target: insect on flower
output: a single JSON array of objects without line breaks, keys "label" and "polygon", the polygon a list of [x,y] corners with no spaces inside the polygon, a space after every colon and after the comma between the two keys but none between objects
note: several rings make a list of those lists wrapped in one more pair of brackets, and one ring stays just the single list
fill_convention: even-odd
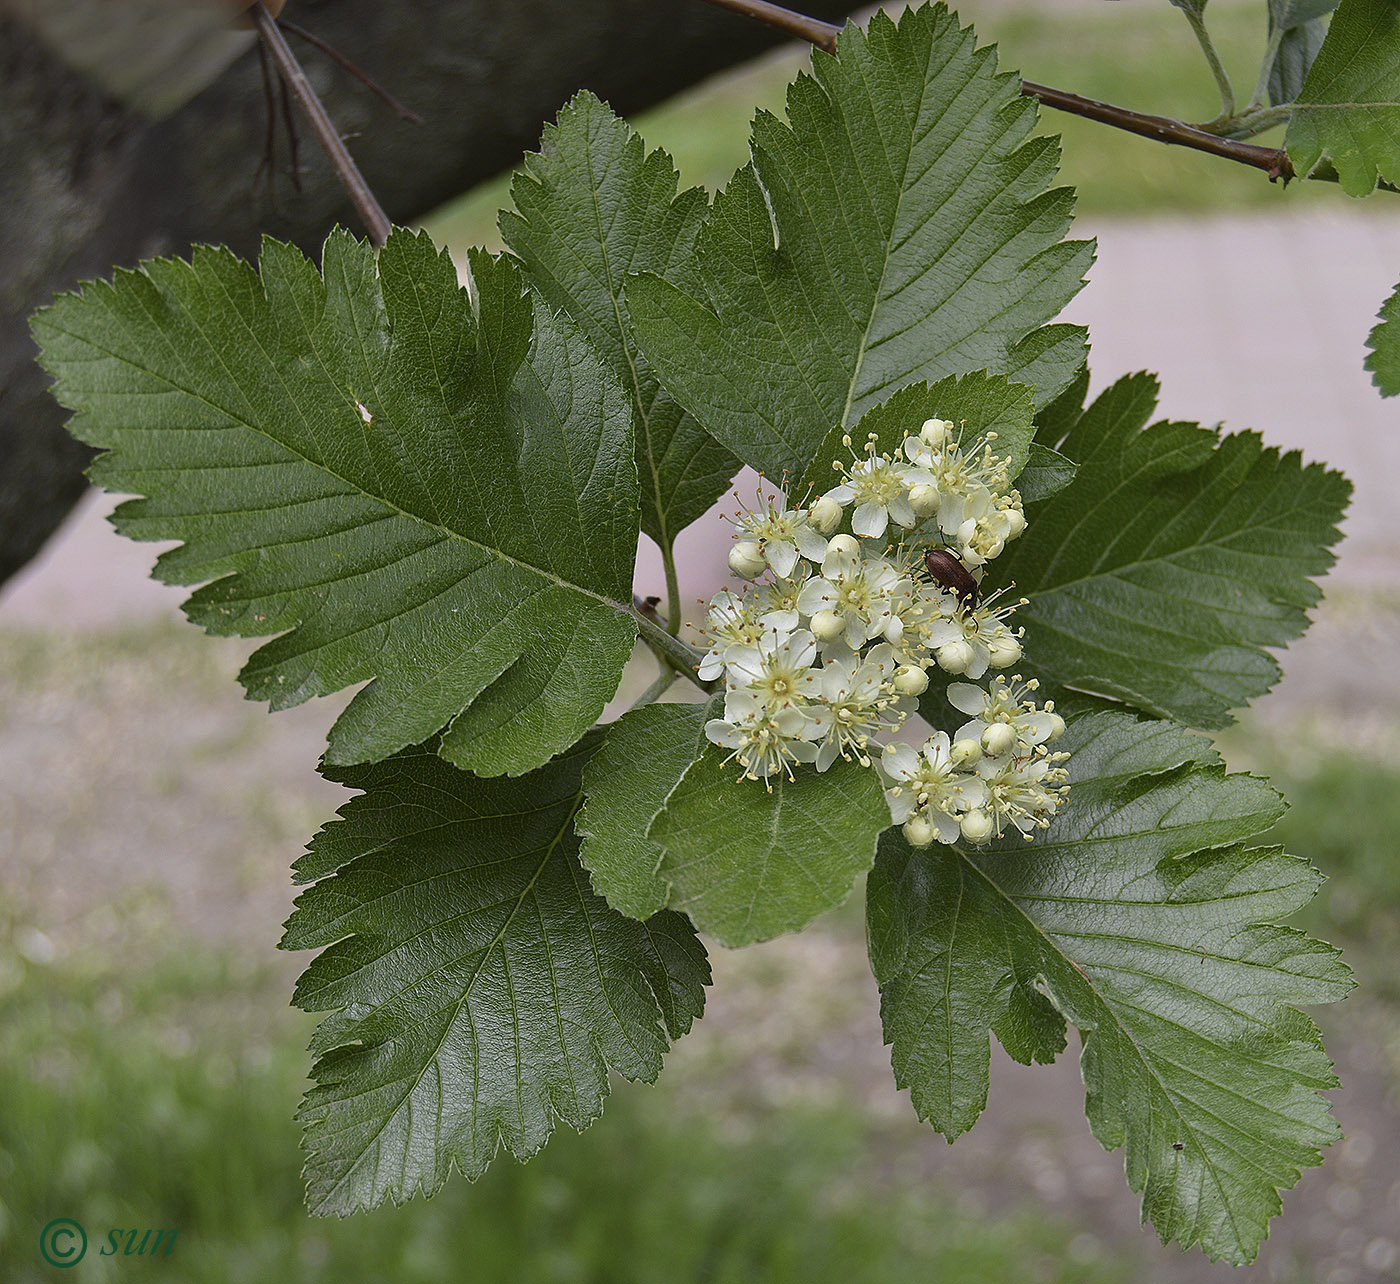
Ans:
[{"label": "insect on flower", "polygon": [[963,563],[951,552],[944,548],[933,548],[925,552],[924,559],[926,569],[935,582],[956,593],[960,603],[970,608],[976,608],[979,600],[979,588],[978,583]]}]

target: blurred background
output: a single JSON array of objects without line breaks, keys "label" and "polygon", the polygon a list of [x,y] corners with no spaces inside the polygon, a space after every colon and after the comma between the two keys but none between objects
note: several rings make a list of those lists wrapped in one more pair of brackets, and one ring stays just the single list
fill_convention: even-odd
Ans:
[{"label": "blurred background", "polygon": [[[455,1178],[436,1198],[337,1223],[309,1219],[302,1208],[295,1110],[313,1021],[286,1005],[301,959],[274,951],[292,896],[287,867],[347,795],[313,770],[335,708],[325,701],[276,715],[243,701],[234,676],[251,645],[204,638],[178,614],[182,593],[146,579],[158,548],[121,541],[104,521],[112,502],[91,494],[38,559],[0,595],[0,1280],[48,1279],[36,1236],[56,1216],[89,1227],[177,1227],[175,1252],[142,1266],[89,1253],[74,1278],[119,1279],[136,1269],[188,1281],[318,1280],[741,1281],[1283,1281],[1363,1284],[1400,1278],[1400,991],[1394,963],[1400,942],[1400,505],[1400,404],[1381,402],[1362,367],[1364,338],[1400,267],[1400,202],[1387,194],[1349,203],[1335,187],[1272,187],[1259,173],[1043,111],[1043,130],[1064,135],[1063,179],[1080,190],[1078,234],[1098,237],[1098,261],[1067,318],[1090,325],[1095,391],[1130,370],[1160,371],[1163,415],[1262,431],[1267,440],[1344,468],[1357,487],[1344,542],[1310,635],[1282,656],[1286,677],[1220,740],[1232,768],[1270,773],[1294,805],[1275,835],[1330,877],[1299,925],[1345,946],[1363,988],[1345,1003],[1317,1013],[1346,1090],[1331,1095],[1347,1137],[1290,1193],[1257,1265],[1240,1273],[1158,1244],[1124,1185],[1121,1152],[1105,1154],[1088,1132],[1073,1049],[1055,1067],[1019,1068],[995,1050],[990,1107],[976,1129],[950,1149],[894,1090],[865,955],[860,894],[802,935],[733,953],[716,949],[708,1015],[675,1049],[657,1087],[617,1084],[602,1121],[580,1137],[565,1130],[527,1167],[502,1158],[475,1187]],[[1215,114],[1215,89],[1186,22],[1165,2],[968,0],[959,11],[1027,77],[1117,103],[1197,121]],[[754,105],[782,112],[783,87],[807,56],[792,48],[708,83],[635,121],[648,143],[670,149],[686,182],[720,186],[743,158]],[[1262,0],[1212,0],[1211,30],[1239,84],[1251,85],[1263,42]],[[452,248],[498,243],[494,211],[509,198],[501,180],[437,212],[425,225]],[[709,595],[721,580],[728,528],[709,520],[682,537],[682,582],[689,599]],[[637,590],[661,592],[659,564],[644,551]]]}]

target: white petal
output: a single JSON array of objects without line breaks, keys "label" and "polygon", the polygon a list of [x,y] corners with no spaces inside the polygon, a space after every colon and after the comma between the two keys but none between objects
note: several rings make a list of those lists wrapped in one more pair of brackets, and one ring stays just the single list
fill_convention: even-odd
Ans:
[{"label": "white petal", "polygon": [[810,616],[826,608],[837,600],[839,590],[826,579],[817,578],[807,582],[799,593],[796,604],[798,611]]},{"label": "white petal", "polygon": [[956,709],[967,714],[976,715],[983,712],[987,704],[985,691],[980,687],[967,683],[950,683],[946,690],[948,700]]},{"label": "white petal", "polygon": [[802,523],[793,534],[798,549],[802,556],[819,565],[825,555],[828,541],[810,525]]},{"label": "white petal", "polygon": [[887,530],[889,515],[885,507],[873,500],[869,500],[858,506],[852,517],[852,529],[855,534],[866,537],[879,538]]},{"label": "white petal", "polygon": [[768,564],[779,577],[786,578],[790,575],[797,561],[798,551],[792,542],[785,541],[769,541],[766,546],[764,552]]}]

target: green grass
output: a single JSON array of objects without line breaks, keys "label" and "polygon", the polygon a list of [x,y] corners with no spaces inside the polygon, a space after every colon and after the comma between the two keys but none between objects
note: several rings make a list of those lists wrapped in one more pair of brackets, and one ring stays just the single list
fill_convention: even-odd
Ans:
[{"label": "green grass", "polygon": [[[128,1279],[136,1268],[187,1281],[484,1281],[737,1284],[934,1280],[974,1284],[1016,1278],[1110,1284],[1133,1277],[1128,1265],[1072,1250],[1076,1230],[1028,1210],[985,1222],[961,1216],[954,1202],[892,1175],[857,1114],[795,1106],[756,1116],[706,1117],[662,1088],[619,1087],[601,1123],[580,1136],[565,1130],[527,1167],[502,1158],[475,1187],[455,1176],[438,1197],[340,1221],[311,1220],[302,1209],[296,1128],[289,1116],[302,1086],[308,1020],[284,1008],[283,981],[194,947],[171,954],[152,966],[36,965],[7,950],[0,964],[0,1249],[0,1277],[9,1282],[51,1278],[36,1249],[39,1230],[55,1217],[73,1217],[86,1227],[91,1246],[72,1279]],[[178,1229],[171,1257],[141,1264],[97,1256],[108,1227]]]},{"label": "green grass", "polygon": [[[962,19],[975,25],[983,42],[998,42],[1001,67],[1020,70],[1027,78],[1143,111],[1199,122],[1218,114],[1221,99],[1183,14],[1165,2],[1115,5],[984,7],[974,1],[958,6]],[[1080,213],[1094,217],[1268,209],[1287,211],[1322,200],[1339,207],[1346,201],[1334,184],[1271,185],[1261,172],[1178,147],[1170,147],[1044,108],[1040,132],[1061,134],[1065,142],[1061,180],[1078,188]],[[747,157],[748,125],[757,106],[781,112],[786,84],[807,59],[802,52],[785,51],[711,81],[639,116],[634,123],[651,146],[663,146],[674,156],[685,183],[718,188]],[[1215,0],[1208,12],[1211,31],[1242,103],[1252,92],[1264,39],[1264,6],[1256,0]],[[503,177],[444,207],[424,222],[435,237],[457,249],[483,243],[499,246],[494,213],[508,198],[508,183]],[[1255,141],[1277,145],[1278,132]]]}]

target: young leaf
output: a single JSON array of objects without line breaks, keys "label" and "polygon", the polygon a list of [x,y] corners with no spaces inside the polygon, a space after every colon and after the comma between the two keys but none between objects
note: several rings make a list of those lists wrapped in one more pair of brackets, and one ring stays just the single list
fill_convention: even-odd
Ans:
[{"label": "young leaf", "polygon": [[502,1146],[522,1161],[541,1149],[559,1119],[580,1130],[600,1114],[611,1068],[633,1080],[655,1080],[665,1049],[701,1014],[709,970],[704,951],[684,917],[665,911],[641,923],[616,913],[589,889],[572,827],[583,765],[597,738],[591,736],[567,755],[522,778],[479,779],[450,767],[430,746],[406,750],[384,763],[344,770],[333,777],[361,791],[314,840],[298,872],[323,879],[301,894],[281,944],[284,949],[323,949],[299,980],[293,1001],[307,1011],[331,1011],[312,1040],[314,1084],[303,1101],[310,1207],[318,1214],[343,1214],[437,1190],[454,1165],[475,1180]]},{"label": "young leaf", "polygon": [[927,418],[951,420],[959,429],[962,448],[969,456],[976,454],[981,444],[992,432],[995,454],[1010,461],[1010,475],[1014,480],[1025,466],[1033,436],[1033,389],[981,371],[944,378],[931,386],[921,383],[906,386],[866,413],[852,429],[834,428],[828,433],[817,452],[798,493],[810,484],[819,494],[840,480],[833,477],[833,462],[851,463],[853,450],[843,440],[849,434],[855,452],[863,450],[867,441],[873,439],[880,454],[903,457],[901,446],[906,435],[916,435]]},{"label": "young leaf", "polygon": [[1391,0],[1342,0],[1295,104],[1286,135],[1286,148],[1297,173],[1306,176],[1322,158],[1330,159],[1348,196],[1366,196],[1376,188],[1378,177],[1400,184],[1400,7]]},{"label": "young leaf", "polygon": [[1372,372],[1373,381],[1384,397],[1400,395],[1400,284],[1395,290],[1386,301],[1378,314],[1378,323],[1369,334],[1367,344],[1371,351],[1365,360],[1365,368]]},{"label": "young leaf", "polygon": [[726,946],[741,946],[798,930],[844,900],[856,878],[871,866],[879,833],[890,824],[890,813],[874,771],[839,759],[823,774],[804,769],[791,781],[775,776],[771,794],[756,780],[737,779],[733,766],[724,766],[721,754],[711,746],[689,767],[650,826],[648,837],[665,851],[659,873],[670,885],[669,903]]},{"label": "young leaf", "polygon": [[1339,1133],[1318,1091],[1337,1085],[1314,1024],[1291,1005],[1336,1001],[1352,987],[1348,971],[1333,948],[1274,922],[1310,901],[1321,879],[1311,865],[1276,848],[1246,845],[1282,812],[1282,801],[1262,780],[1228,775],[1207,742],[1174,725],[1108,712],[1073,721],[1058,748],[1069,749],[1072,790],[1067,807],[1033,845],[1008,840],[978,853],[947,846],[914,852],[895,829],[885,834],[868,886],[870,952],[898,1084],[909,1087],[918,1113],[951,1138],[972,1125],[987,1100],[988,1029],[1023,1063],[1051,1061],[1065,1045],[1065,1021],[1080,1028],[1087,1111],[1094,1134],[1109,1150],[1125,1144],[1127,1179],[1161,1236],[1238,1264],[1252,1259],[1285,1190]]},{"label": "young leaf", "polygon": [[1067,383],[1084,361],[1083,330],[1063,325],[1043,327],[1079,289],[1093,253],[1088,242],[1065,242],[1073,199],[1070,189],[1046,190],[1058,164],[1058,144],[1048,137],[1027,140],[1037,115],[1013,74],[995,72],[995,50],[975,47],[975,37],[940,5],[905,12],[897,23],[877,12],[867,32],[847,25],[835,56],[814,52],[811,76],[803,75],[788,89],[788,125],[765,111],[757,114],[751,146],[752,160],[718,197],[696,244],[694,290],[647,273],[628,280],[627,295],[640,345],[674,395],[719,440],[747,463],[772,475],[803,475],[833,426],[847,430],[904,384],[986,369],[1032,386],[1042,402]]},{"label": "young leaf", "polygon": [[575,824],[581,838],[580,859],[591,876],[592,884],[614,909],[635,918],[643,918],[667,905],[668,883],[657,873],[663,850],[647,836],[647,828],[689,766],[695,761],[706,743],[702,729],[707,718],[719,716],[720,701],[701,704],[653,704],[629,711],[609,727],[606,740],[584,769],[582,789],[586,799]]},{"label": "young leaf", "polygon": [[1008,583],[1031,601],[1014,618],[1026,627],[1025,650],[1048,689],[1057,686],[1116,699],[1151,713],[1207,727],[1225,726],[1234,710],[1269,689],[1279,676],[1278,664],[1263,648],[1283,645],[1306,629],[1306,612],[1321,596],[1313,579],[1326,571],[1351,486],[1341,475],[1264,445],[1253,432],[1224,437],[1193,424],[1161,423],[1145,428],[1156,403],[1157,383],[1149,374],[1124,378],[1099,397],[1054,444],[1079,466],[1069,487],[1028,513],[1029,528],[993,565],[985,589]]},{"label": "young leaf", "polygon": [[630,598],[638,523],[630,408],[623,392],[576,330],[526,293],[517,268],[478,252],[470,258],[477,299],[475,312],[451,262],[424,235],[398,230],[379,253],[339,231],[325,242],[324,277],[294,247],[267,240],[258,271],[222,250],[197,249],[191,263],[162,259],[62,298],[35,318],[34,330],[79,438],[104,450],[91,475],[107,489],[148,496],[120,507],[116,525],[132,538],[183,540],[155,566],[166,583],[210,583],[185,603],[188,616],[214,634],[279,635],[255,653],[240,676],[249,694],[281,708],[367,681],[331,730],[328,762],[375,760],[428,737],[481,697],[483,704],[449,732],[442,751],[460,765],[491,773],[527,771],[579,739],[611,696],[635,637]]},{"label": "young leaf", "polygon": [[623,285],[628,272],[653,271],[685,289],[693,289],[694,243],[709,207],[704,191],[695,187],[676,196],[678,178],[670,157],[661,149],[645,154],[643,141],[599,99],[584,90],[560,111],[556,125],[545,128],[540,154],[527,155],[510,191],[519,213],[505,210],[500,217],[501,234],[543,296],[579,324],[628,390],[633,402],[643,530],[662,548],[669,548],[677,532],[706,512],[741,465],[663,390],[633,336]]},{"label": "young leaf", "polygon": [[1325,16],[1337,7],[1338,0],[1268,0],[1268,28],[1271,40],[1280,31],[1279,43],[1268,69],[1267,83],[1269,102],[1273,104],[1291,103],[1297,98],[1326,35],[1327,27]]}]

